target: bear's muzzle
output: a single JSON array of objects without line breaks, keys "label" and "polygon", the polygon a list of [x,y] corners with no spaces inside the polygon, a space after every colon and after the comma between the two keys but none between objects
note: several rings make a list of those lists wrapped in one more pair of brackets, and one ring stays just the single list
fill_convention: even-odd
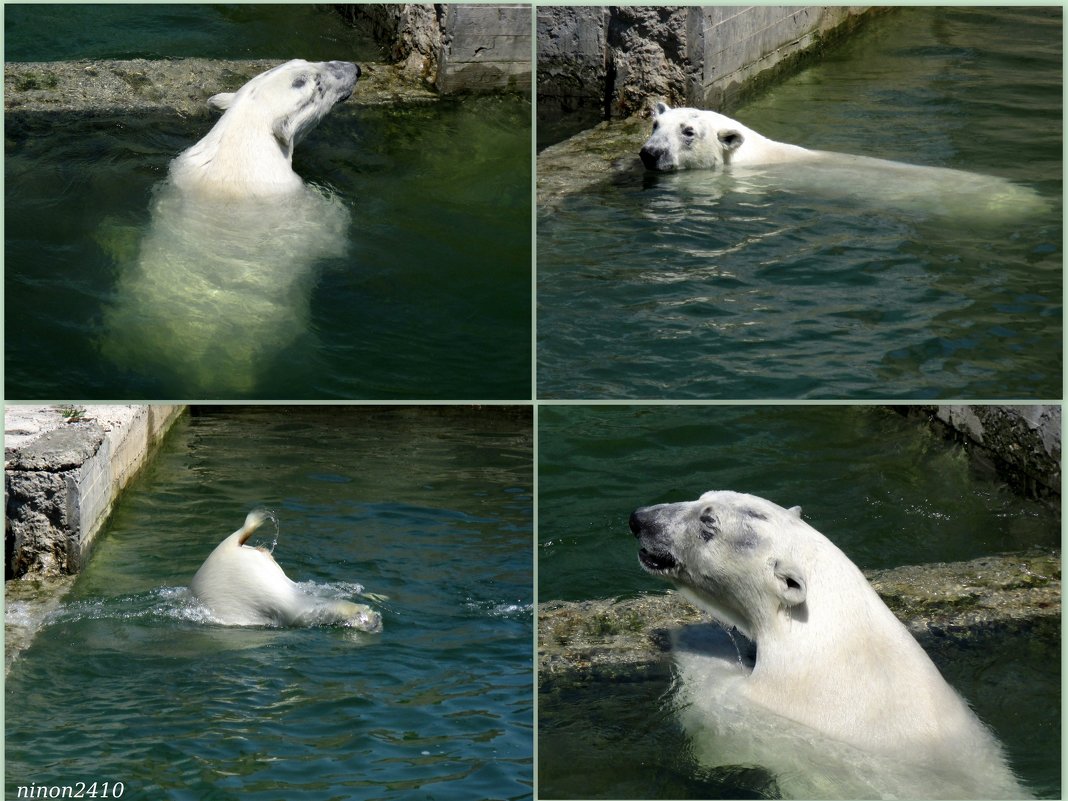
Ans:
[{"label": "bear's muzzle", "polygon": [[661,544],[662,527],[659,506],[639,508],[632,513],[629,520],[629,526],[633,534],[639,541],[639,562],[645,571],[658,575],[674,575],[680,567],[679,561]]},{"label": "bear's muzzle", "polygon": [[661,172],[673,171],[676,165],[671,160],[669,151],[665,148],[653,147],[646,145],[640,151],[639,155],[646,169]]}]

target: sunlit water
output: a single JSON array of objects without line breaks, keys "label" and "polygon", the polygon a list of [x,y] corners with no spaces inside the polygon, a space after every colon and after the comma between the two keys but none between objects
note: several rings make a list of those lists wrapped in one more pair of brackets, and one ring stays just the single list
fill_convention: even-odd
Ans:
[{"label": "sunlit water", "polygon": [[1040,197],[1045,209],[1020,215],[1019,204],[1006,203],[1002,214],[973,214],[988,199],[963,197],[949,208],[933,208],[926,197],[913,204],[879,198],[901,188],[838,179],[839,186],[808,186],[800,175],[754,192],[753,185],[710,172],[652,176],[635,171],[542,208],[538,221],[538,383],[542,397],[709,398],[1060,397],[1062,356],[1062,30],[1060,9],[907,9],[872,19],[859,33],[809,67],[731,114],[769,138],[809,147],[962,170],[1008,179]]},{"label": "sunlit water", "polygon": [[[959,447],[949,445],[918,423],[881,407],[818,406],[590,407],[542,407],[539,412],[538,602],[626,597],[667,591],[669,585],[641,571],[627,517],[638,506],[692,499],[709,489],[731,489],[760,495],[784,506],[801,505],[805,520],[825,534],[864,570],[969,559],[990,554],[1059,546],[1059,514],[1039,502],[1025,500],[976,467]],[[616,682],[560,683],[545,675],[539,699],[539,794],[545,798],[752,798],[769,789],[769,776],[760,770],[708,771],[697,766],[673,708],[671,667],[666,663],[653,672],[623,673]],[[939,668],[1004,742],[1014,770],[1042,797],[1060,797],[1060,645],[1028,637],[992,636],[939,660]]]},{"label": "sunlit water", "polygon": [[[188,799],[529,799],[532,785],[532,482],[530,414],[524,410],[423,410],[234,408],[194,417],[173,430],[156,460],[122,499],[87,568],[29,648],[14,661],[6,683],[6,795],[14,799],[17,786],[124,781],[127,798]],[[227,627],[213,624],[185,589],[202,561],[259,504],[274,510],[279,524],[266,523],[250,542],[270,548],[287,575],[309,592],[366,603],[384,617],[379,635],[338,626],[301,628]]]},{"label": "sunlit water", "polygon": [[[226,332],[192,348],[170,337],[173,354],[159,355],[154,347],[123,347],[110,309],[130,307],[128,276],[139,268],[154,195],[171,159],[207,133],[217,116],[208,114],[192,119],[145,113],[77,119],[50,115],[9,115],[6,124],[5,363],[6,397],[151,398],[530,398],[531,363],[531,212],[530,103],[514,97],[449,99],[422,106],[358,107],[359,83],[353,101],[342,104],[295,150],[294,169],[306,180],[323,187],[342,204],[349,219],[342,246],[294,266],[301,277],[289,310],[273,305],[269,315],[255,302],[241,315],[237,300],[223,308],[239,311],[211,327]],[[199,369],[225,357],[225,351],[256,354],[249,375]],[[276,297],[289,291],[289,276],[278,270],[278,255],[255,281]],[[265,244],[258,235],[248,258],[260,262]],[[129,339],[144,340],[144,326],[130,326]],[[197,297],[174,308],[195,309]],[[139,348],[157,357],[128,356]],[[185,358],[186,369],[175,370],[175,361]]]}]

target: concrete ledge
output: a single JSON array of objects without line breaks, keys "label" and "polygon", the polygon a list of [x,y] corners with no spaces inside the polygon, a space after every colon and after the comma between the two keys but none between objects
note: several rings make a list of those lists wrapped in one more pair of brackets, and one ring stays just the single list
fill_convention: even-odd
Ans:
[{"label": "concrete ledge", "polygon": [[376,40],[387,48],[389,57],[408,75],[431,83],[442,94],[469,92],[519,92],[529,95],[532,73],[531,4],[488,5],[464,3],[438,5],[420,4],[375,4],[338,5],[338,12],[352,24],[367,24]]},{"label": "concrete ledge", "polygon": [[[1046,640],[1059,653],[1061,605],[1060,552],[1017,554],[981,558],[965,562],[910,566],[864,573],[882,598],[933,657],[986,636],[1001,636],[1026,632]],[[539,683],[585,681],[599,676],[616,677],[651,671],[671,650],[670,630],[709,622],[709,618],[674,592],[620,601],[546,602],[538,607]]]},{"label": "concrete ledge", "polygon": [[149,453],[186,408],[173,405],[86,406],[74,407],[9,405],[5,408],[6,578],[52,577],[79,572],[121,491],[143,465]]},{"label": "concrete ledge", "polygon": [[[28,62],[6,63],[4,67],[4,107],[7,115],[46,112],[123,113],[138,111],[161,111],[193,116],[208,116],[207,99],[216,93],[236,90],[254,76],[281,63],[280,59],[262,60],[219,60],[199,59],[135,60],[88,60],[56,62]],[[343,105],[365,106],[435,101],[438,95],[401,67],[361,62],[362,73],[352,97]]]}]

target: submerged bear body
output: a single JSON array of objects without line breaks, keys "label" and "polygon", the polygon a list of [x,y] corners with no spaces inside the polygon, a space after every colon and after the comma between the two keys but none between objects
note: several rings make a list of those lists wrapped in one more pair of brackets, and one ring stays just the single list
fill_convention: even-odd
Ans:
[{"label": "submerged bear body", "polygon": [[316,263],[345,254],[350,214],[342,201],[329,191],[305,184],[292,168],[293,147],[337,104],[350,97],[360,69],[345,62],[312,63],[295,59],[255,77],[236,92],[212,96],[209,104],[226,110],[208,134],[173,160],[168,179],[154,191],[149,228],[141,240],[136,259],[120,264],[112,301],[105,311],[102,349],[116,366],[163,385],[163,392],[184,397],[227,397],[252,395],[261,379],[287,357],[287,350],[314,339],[309,306]]}]

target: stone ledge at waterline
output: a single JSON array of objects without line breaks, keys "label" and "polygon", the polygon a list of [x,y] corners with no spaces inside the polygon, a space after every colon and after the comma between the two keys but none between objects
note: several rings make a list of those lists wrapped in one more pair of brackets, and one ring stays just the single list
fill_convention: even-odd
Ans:
[{"label": "stone ledge at waterline", "polygon": [[5,487],[6,493],[5,578],[52,577],[77,573],[81,569],[119,494],[145,462],[150,452],[186,407],[165,405],[92,405],[81,407],[31,406],[10,405],[5,408]]},{"label": "stone ledge at waterline", "polygon": [[[163,111],[195,116],[209,114],[207,99],[218,92],[234,91],[255,76],[283,62],[279,59],[255,60],[223,60],[188,58],[171,60],[95,60],[7,63],[4,67],[4,107],[7,114],[51,112],[111,113],[139,111]],[[438,95],[416,76],[398,66],[360,62],[362,73],[353,96],[346,102],[359,106],[436,101]]]},{"label": "stone ledge at waterline", "polygon": [[5,409],[5,479],[6,501],[5,548],[5,673],[19,653],[28,646],[48,615],[59,606],[89,554],[93,542],[106,521],[117,498],[186,407],[173,405],[93,405],[78,407],[8,405]]},{"label": "stone ledge at waterline", "polygon": [[[1060,639],[1061,583],[1060,552],[1055,551],[985,557],[965,562],[941,563],[864,572],[877,592],[929,652],[953,648],[982,637],[1024,633],[1047,639],[1052,649]],[[625,600],[556,601],[538,604],[539,680],[540,684],[588,680],[597,677],[620,677],[642,672],[661,662],[671,647],[670,630],[710,619],[676,593],[671,592]]]}]

